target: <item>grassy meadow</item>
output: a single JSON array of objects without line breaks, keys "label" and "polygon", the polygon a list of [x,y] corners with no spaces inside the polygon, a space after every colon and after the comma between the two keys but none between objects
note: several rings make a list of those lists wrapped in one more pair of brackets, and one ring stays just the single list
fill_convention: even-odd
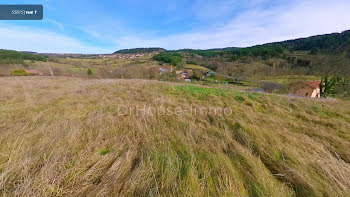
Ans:
[{"label": "grassy meadow", "polygon": [[190,64],[186,64],[184,67],[184,68],[189,69],[197,70],[204,71],[209,71],[211,70],[207,68],[199,65]]},{"label": "grassy meadow", "polygon": [[20,69],[34,69],[44,73],[45,76],[51,76],[50,67],[53,72],[54,76],[76,77],[85,78],[90,77],[87,74],[88,69],[91,69],[93,74],[91,77],[96,78],[117,78],[140,79],[149,79],[151,75],[148,68],[155,66],[159,66],[159,63],[151,59],[151,55],[145,55],[145,56],[132,59],[120,59],[111,57],[105,58],[72,58],[52,57],[45,61],[39,61],[25,60],[20,64],[0,64],[0,76],[9,76],[13,70]]},{"label": "grassy meadow", "polygon": [[[316,100],[266,94],[259,94],[220,88],[209,88],[204,86],[144,80],[98,79],[87,79],[67,77],[1,77],[0,85],[0,196],[277,196],[350,196],[350,102],[342,100]],[[231,109],[230,113],[195,113],[185,110],[202,107],[211,108]],[[156,110],[151,113],[139,113],[143,106]],[[165,109],[171,109],[169,114],[160,113]]]}]

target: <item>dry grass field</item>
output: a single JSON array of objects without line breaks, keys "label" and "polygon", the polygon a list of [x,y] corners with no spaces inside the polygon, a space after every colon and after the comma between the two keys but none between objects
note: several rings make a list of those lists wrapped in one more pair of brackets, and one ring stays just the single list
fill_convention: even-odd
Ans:
[{"label": "dry grass field", "polygon": [[[240,91],[144,80],[85,79],[57,77],[2,77],[0,83],[0,196],[278,196],[350,196],[350,102],[339,100],[335,101],[306,99],[264,94],[249,93]],[[217,113],[212,111],[195,113],[189,109],[210,108],[232,109],[231,113]],[[150,109],[147,113],[141,110],[145,105]],[[171,109],[164,113],[163,109]]]},{"label": "dry grass field", "polygon": [[50,58],[47,62],[40,61],[36,61],[24,60],[23,64],[0,64],[0,76],[11,76],[11,71],[18,69],[34,69],[39,71],[43,73],[47,76],[50,76],[50,68],[51,68],[55,76],[76,77],[85,78],[89,77],[87,73],[87,69],[91,69],[93,73],[91,77],[96,78],[117,78],[140,79],[149,79],[151,74],[149,71],[150,67],[159,66],[159,63],[151,59],[153,57],[150,55],[146,55],[144,56],[132,59],[120,59],[111,57],[107,58],[94,58],[90,59],[78,58],[72,58],[68,59],[64,58]]}]

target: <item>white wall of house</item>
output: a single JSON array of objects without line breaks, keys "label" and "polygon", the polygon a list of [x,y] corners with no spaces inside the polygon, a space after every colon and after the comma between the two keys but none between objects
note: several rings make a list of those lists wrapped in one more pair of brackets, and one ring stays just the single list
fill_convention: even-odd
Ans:
[{"label": "white wall of house", "polygon": [[316,88],[318,89],[314,89],[312,93],[311,98],[320,98],[320,88]]}]

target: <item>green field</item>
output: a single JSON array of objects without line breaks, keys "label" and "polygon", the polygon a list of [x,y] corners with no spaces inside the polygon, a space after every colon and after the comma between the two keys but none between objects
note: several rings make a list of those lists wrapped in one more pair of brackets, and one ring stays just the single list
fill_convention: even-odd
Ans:
[{"label": "green field", "polygon": [[189,69],[197,70],[204,71],[209,71],[211,70],[207,68],[199,65],[190,64],[186,64],[184,67],[184,68]]},{"label": "green field", "polygon": [[321,77],[323,76],[316,76],[298,75],[284,75],[280,76],[268,77],[263,77],[261,80],[261,81],[272,82],[285,85],[288,85],[294,82],[303,81],[310,81],[321,80]]}]

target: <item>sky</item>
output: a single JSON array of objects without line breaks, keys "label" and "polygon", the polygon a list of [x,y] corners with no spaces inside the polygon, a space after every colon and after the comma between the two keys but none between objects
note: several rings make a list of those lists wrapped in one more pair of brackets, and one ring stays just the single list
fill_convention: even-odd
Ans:
[{"label": "sky", "polygon": [[142,47],[162,47],[170,50],[187,48],[200,49],[231,47],[245,47],[272,42],[337,32],[341,32],[350,29],[350,0],[344,0],[147,0],[43,0],[0,0],[0,4],[42,4],[44,8],[44,19],[39,21],[0,21],[0,48],[13,50],[58,53],[83,53],[90,54],[111,53],[120,49]]}]

